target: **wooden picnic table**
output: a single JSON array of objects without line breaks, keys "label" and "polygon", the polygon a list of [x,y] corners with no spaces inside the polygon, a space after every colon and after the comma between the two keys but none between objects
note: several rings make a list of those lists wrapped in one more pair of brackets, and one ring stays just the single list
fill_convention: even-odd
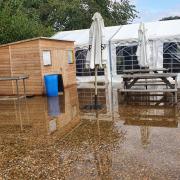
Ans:
[{"label": "wooden picnic table", "polygon": [[[175,73],[142,73],[138,74],[126,74],[122,75],[123,80],[124,84],[124,88],[122,91],[127,93],[128,92],[168,92],[173,93],[175,98],[175,102],[177,103],[177,74]],[[163,86],[165,85],[165,88],[160,88],[157,86]],[[145,89],[143,88],[137,88],[137,86],[145,87]],[[160,79],[160,83],[156,83],[158,79],[158,82]],[[152,86],[157,87],[159,88],[152,88]],[[149,84],[148,80],[152,80],[151,81]],[[172,81],[169,80],[171,77]],[[151,86],[149,89],[148,86]]]},{"label": "wooden picnic table", "polygon": [[[14,96],[15,95],[7,96],[1,96],[0,99],[2,101],[12,100],[15,101],[17,100],[18,104],[17,106],[15,102],[15,108],[19,109],[17,110],[17,114],[19,114],[20,126],[21,130],[23,130],[22,117],[21,110],[20,101],[23,97],[25,100],[25,106],[27,113],[29,113],[28,110],[26,98],[26,91],[25,80],[29,78],[29,76],[25,75],[22,75],[18,76],[14,76],[4,77],[0,77],[0,81],[15,81],[16,83],[16,95]],[[20,95],[19,90],[19,83],[18,83],[20,80],[23,81],[23,93],[24,94]],[[29,122],[29,116],[27,116],[28,120]]]},{"label": "wooden picnic table", "polygon": [[[1,100],[18,100],[22,98],[26,97],[26,91],[25,80],[29,78],[29,76],[25,75],[21,75],[19,76],[14,76],[4,77],[0,77],[0,81],[16,81],[16,95],[14,96],[2,96],[0,99]],[[24,91],[23,95],[20,96],[19,89],[19,83],[18,83],[21,79],[23,82],[23,93]]]},{"label": "wooden picnic table", "polygon": [[18,76],[4,77],[0,77],[0,81],[4,81],[13,80],[24,80],[29,78],[29,76],[25,75],[20,75],[22,76]]}]

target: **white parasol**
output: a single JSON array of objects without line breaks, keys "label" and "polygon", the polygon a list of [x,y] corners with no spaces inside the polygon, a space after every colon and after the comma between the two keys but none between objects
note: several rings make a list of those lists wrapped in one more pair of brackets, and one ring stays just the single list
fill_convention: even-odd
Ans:
[{"label": "white parasol", "polygon": [[92,19],[93,21],[90,28],[89,33],[89,49],[87,53],[86,63],[86,67],[93,69],[95,68],[95,98],[97,98],[97,74],[98,68],[104,68],[106,63],[106,59],[103,57],[106,57],[102,54],[105,53],[104,50],[103,51],[105,45],[104,40],[103,30],[104,28],[104,21],[100,13],[96,12],[93,17]]},{"label": "white parasol", "polygon": [[144,23],[140,23],[139,29],[138,32],[138,46],[136,54],[138,58],[138,60],[140,67],[149,67],[150,63],[150,56],[151,54],[150,47],[146,38],[146,32],[145,28]]}]

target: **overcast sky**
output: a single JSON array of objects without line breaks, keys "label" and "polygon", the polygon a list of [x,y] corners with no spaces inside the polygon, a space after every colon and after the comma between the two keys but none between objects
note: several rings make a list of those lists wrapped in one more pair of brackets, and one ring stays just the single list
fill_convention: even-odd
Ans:
[{"label": "overcast sky", "polygon": [[134,23],[139,22],[143,22],[156,21],[164,17],[171,16],[175,16],[179,15],[180,17],[180,0],[129,0],[136,5],[136,8],[139,12],[138,16],[141,17],[134,20]]}]

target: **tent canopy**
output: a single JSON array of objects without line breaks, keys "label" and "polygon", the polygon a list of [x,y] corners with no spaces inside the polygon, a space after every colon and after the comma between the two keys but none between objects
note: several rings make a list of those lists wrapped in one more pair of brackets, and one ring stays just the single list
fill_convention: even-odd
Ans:
[{"label": "tent canopy", "polygon": [[[161,39],[166,40],[180,38],[180,20],[170,20],[168,21],[163,21],[151,22],[145,23],[145,26],[147,30],[147,37],[149,37],[149,39]],[[138,39],[138,33],[139,23],[137,24],[130,24],[126,25],[118,26],[105,27],[104,32],[105,37],[105,41],[107,44],[111,37],[113,37],[111,41],[115,43],[118,42],[130,42],[137,41]],[[89,37],[89,29],[83,29],[83,30],[63,31],[57,33],[53,36],[50,38],[54,39],[67,40],[71,40],[75,41],[75,45],[78,46],[86,46],[88,45]]]},{"label": "tent canopy", "polygon": [[[83,29],[81,30],[66,31],[62,31],[57,33],[50,38],[55,39],[68,40],[72,40],[75,41],[75,45],[80,46],[86,45],[85,46],[89,44],[89,29]],[[105,43],[108,43],[108,41],[111,37],[119,28],[119,26],[113,26],[109,27],[105,27],[103,33],[105,37]]]}]

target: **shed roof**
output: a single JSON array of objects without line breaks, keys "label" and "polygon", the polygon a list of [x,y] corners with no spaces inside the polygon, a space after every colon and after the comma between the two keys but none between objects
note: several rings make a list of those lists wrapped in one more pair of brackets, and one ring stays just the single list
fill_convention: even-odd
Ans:
[{"label": "shed roof", "polygon": [[19,41],[9,43],[5,44],[1,44],[0,47],[5,47],[6,46],[18,44],[31,41],[38,40],[45,40],[56,41],[60,41],[65,42],[63,41],[68,42],[74,42],[74,40],[68,40],[58,39],[54,39],[46,37],[37,37],[35,38],[27,39]]}]

